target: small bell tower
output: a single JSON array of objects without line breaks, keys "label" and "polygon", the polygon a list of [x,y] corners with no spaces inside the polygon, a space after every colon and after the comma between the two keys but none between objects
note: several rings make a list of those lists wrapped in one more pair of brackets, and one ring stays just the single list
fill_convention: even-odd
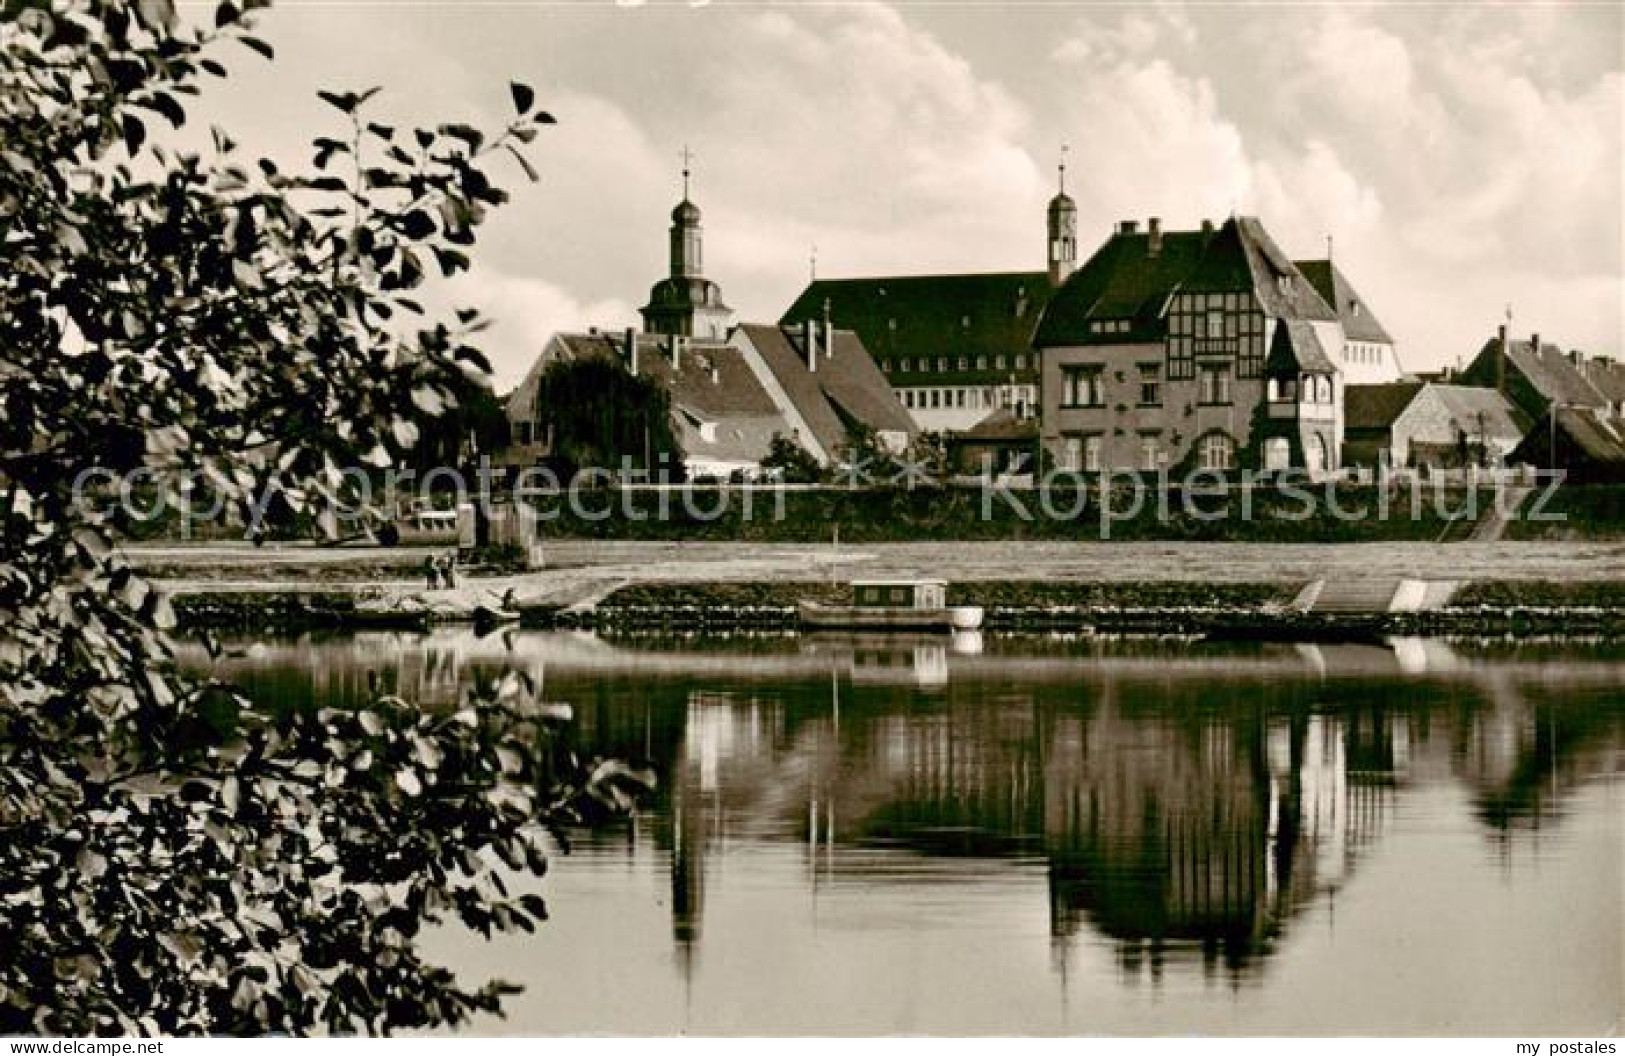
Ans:
[{"label": "small bell tower", "polygon": [[1061,286],[1076,268],[1077,252],[1077,210],[1073,200],[1066,192],[1066,158],[1069,148],[1063,144],[1058,169],[1058,193],[1049,203],[1047,215],[1048,243],[1047,258],[1050,284],[1055,287]]}]

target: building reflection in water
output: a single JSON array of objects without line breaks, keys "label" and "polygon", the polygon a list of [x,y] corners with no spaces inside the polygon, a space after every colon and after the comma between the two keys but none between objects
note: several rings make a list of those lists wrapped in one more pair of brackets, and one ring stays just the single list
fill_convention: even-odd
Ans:
[{"label": "building reflection in water", "polygon": [[369,635],[328,642],[309,640],[230,662],[226,674],[284,700],[360,700],[377,685],[433,706],[451,706],[476,678],[518,665],[552,697],[572,702],[584,751],[648,760],[664,779],[626,853],[645,840],[669,858],[669,900],[675,957],[686,978],[694,971],[704,934],[709,868],[736,849],[800,844],[805,850],[809,900],[830,883],[907,883],[908,861],[1006,863],[1046,874],[1051,963],[1063,972],[1078,939],[1111,942],[1122,974],[1155,982],[1182,963],[1235,984],[1254,971],[1305,909],[1349,884],[1419,768],[1465,784],[1484,829],[1502,841],[1560,815],[1564,796],[1620,756],[1622,721],[1612,679],[1594,686],[1548,685],[1543,669],[1516,661],[1464,663],[1440,643],[1405,641],[1395,647],[1240,647],[1232,654],[1131,643],[1008,656],[986,656],[981,642],[809,640],[742,656],[620,652],[581,635],[513,645],[464,633],[425,638]]}]

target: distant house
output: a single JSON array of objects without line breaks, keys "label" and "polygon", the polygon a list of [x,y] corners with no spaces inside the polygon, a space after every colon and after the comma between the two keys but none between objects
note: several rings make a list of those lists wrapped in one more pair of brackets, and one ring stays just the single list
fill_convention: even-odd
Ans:
[{"label": "distant house", "polygon": [[551,363],[587,356],[608,357],[636,375],[656,380],[669,394],[673,429],[683,447],[688,476],[724,476],[755,471],[777,437],[791,438],[823,464],[833,463],[854,431],[871,430],[881,442],[901,450],[918,431],[857,333],[831,326],[827,319],[808,319],[796,327],[750,324],[736,325],[717,284],[704,277],[701,211],[688,197],[688,171],[684,171],[684,197],[671,214],[669,275],[655,283],[642,313],[646,331],[560,333],[551,339],[507,404],[512,442],[499,460],[509,467],[533,465],[552,454],[545,416],[537,405],[539,381]]},{"label": "distant house", "polygon": [[950,435],[947,442],[950,464],[956,472],[981,474],[990,468],[995,473],[1031,471],[1037,451],[1039,429],[1036,419],[1019,414],[1013,408],[1000,408],[965,432]]},{"label": "distant house", "polygon": [[1553,402],[1566,407],[1584,407],[1607,415],[1617,413],[1618,401],[1611,401],[1585,373],[1583,357],[1572,355],[1534,335],[1527,341],[1510,339],[1503,325],[1498,334],[1487,341],[1473,360],[1454,380],[1459,384],[1499,390],[1531,421],[1541,417]]},{"label": "distant house", "polygon": [[1165,231],[1154,217],[1143,232],[1136,220],[1125,221],[1051,298],[1033,341],[1041,357],[1041,440],[1058,468],[1088,472],[1108,470],[1303,468],[1317,474],[1336,471],[1342,442],[1342,387],[1356,366],[1366,380],[1398,380],[1391,342],[1342,274],[1326,262],[1304,262],[1342,307],[1335,310],[1306,273],[1279,248],[1257,219],[1240,216],[1199,230]]},{"label": "distant house", "polygon": [[689,476],[726,476],[734,472],[755,470],[776,435],[792,435],[793,429],[779,406],[758,381],[755,370],[740,350],[726,343],[691,339],[676,335],[650,335],[628,330],[620,335],[597,332],[558,334],[551,338],[522,383],[507,399],[511,444],[498,458],[506,466],[531,466],[553,454],[545,416],[537,405],[537,391],[542,376],[553,363],[597,355],[621,364],[636,375],[656,380],[670,394],[672,427],[685,452],[685,467]]},{"label": "distant house", "polygon": [[1344,464],[1377,468],[1418,467],[1443,468],[1501,464],[1525,436],[1527,418],[1494,389],[1423,382],[1398,382],[1378,385],[1348,385],[1344,391]]},{"label": "distant house", "polygon": [[1037,415],[1037,358],[1031,347],[1032,333],[1052,291],[1044,272],[1003,273],[819,280],[810,284],[780,319],[783,326],[792,327],[828,316],[836,326],[854,331],[870,351],[913,420],[924,430],[953,431],[968,429],[999,408],[1010,407],[1019,415]]},{"label": "distant house", "polygon": [[745,323],[735,328],[728,341],[754,372],[757,380],[783,414],[793,435],[820,463],[834,463],[854,431],[871,430],[890,449],[902,451],[918,430],[856,333],[847,330],[825,329],[820,323],[809,321],[797,327]]},{"label": "distant house", "polygon": [[1539,469],[1558,468],[1566,474],[1565,480],[1576,483],[1625,483],[1625,428],[1615,419],[1609,419],[1593,409],[1573,407],[1556,407],[1534,424],[1523,441],[1508,456],[1508,462],[1527,464]]}]

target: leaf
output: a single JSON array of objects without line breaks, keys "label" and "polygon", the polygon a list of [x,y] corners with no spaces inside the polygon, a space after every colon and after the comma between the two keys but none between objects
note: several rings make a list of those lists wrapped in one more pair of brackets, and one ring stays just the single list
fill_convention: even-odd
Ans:
[{"label": "leaf", "polygon": [[419,240],[427,237],[435,232],[436,226],[432,218],[426,210],[416,209],[408,213],[400,219],[398,226],[402,233],[407,237],[414,240]]},{"label": "leaf", "polygon": [[234,816],[238,813],[241,797],[241,787],[239,779],[235,776],[228,776],[222,782],[220,788],[220,797],[221,803],[228,813]]},{"label": "leaf", "polygon": [[417,442],[420,436],[420,431],[417,425],[408,419],[402,418],[396,418],[392,423],[391,428],[393,436],[401,448],[412,448]]},{"label": "leaf", "polygon": [[140,104],[166,117],[173,127],[178,129],[184,125],[186,116],[184,110],[176,99],[167,93],[157,92],[148,100]]},{"label": "leaf", "polygon": [[215,16],[215,24],[218,29],[235,23],[241,19],[241,12],[235,5],[228,0],[217,5]]},{"label": "leaf", "polygon": [[273,47],[262,39],[250,36],[243,36],[238,38],[241,43],[258,53],[268,60],[273,60],[275,56]]},{"label": "leaf", "polygon": [[316,94],[321,99],[347,115],[353,113],[361,101],[359,96],[354,93],[337,93],[325,90],[318,90]]},{"label": "leaf", "polygon": [[146,129],[144,123],[133,114],[126,113],[121,117],[122,133],[127,152],[133,157],[138,153],[146,138]]},{"label": "leaf", "polygon": [[396,772],[395,777],[395,784],[409,797],[416,797],[422,794],[422,785],[416,774],[411,769],[404,769]]},{"label": "leaf", "polygon": [[531,164],[518,149],[511,144],[504,144],[507,150],[517,162],[531,183],[539,182],[539,175]]},{"label": "leaf", "polygon": [[516,110],[521,116],[527,114],[533,106],[535,101],[535,93],[529,86],[519,82],[510,82],[510,89]]}]

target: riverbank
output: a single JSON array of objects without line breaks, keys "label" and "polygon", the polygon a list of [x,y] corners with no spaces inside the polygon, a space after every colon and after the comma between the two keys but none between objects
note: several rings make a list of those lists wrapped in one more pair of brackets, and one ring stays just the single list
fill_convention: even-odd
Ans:
[{"label": "riverbank", "polygon": [[[1587,635],[1625,638],[1625,583],[1479,582],[1463,587],[1446,607],[1422,612],[1355,614],[1304,613],[1290,606],[1298,588],[1286,583],[1146,583],[1086,584],[1012,580],[959,584],[951,588],[949,603],[983,606],[986,630],[997,632],[1082,631],[1285,639],[1364,638],[1392,635]],[[647,583],[621,587],[605,586],[591,604],[566,603],[567,598],[533,599],[519,604],[516,613],[523,627],[579,629],[613,633],[716,633],[742,630],[787,631],[797,628],[796,602],[804,597],[835,602],[845,589],[829,582],[758,582],[717,584]],[[473,617],[448,601],[414,619],[408,607],[396,621],[379,620],[373,598],[362,592],[291,587],[283,590],[221,591],[177,595],[174,606],[186,628],[299,630],[375,626],[384,621],[412,627]],[[477,582],[469,589],[493,593]]]}]

